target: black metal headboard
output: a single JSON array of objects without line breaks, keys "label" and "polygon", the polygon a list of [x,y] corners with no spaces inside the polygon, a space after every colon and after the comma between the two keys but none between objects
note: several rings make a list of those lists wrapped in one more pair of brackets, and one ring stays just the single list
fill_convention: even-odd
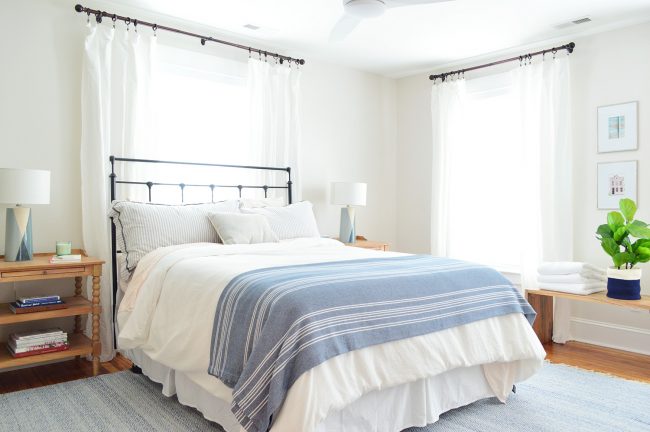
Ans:
[{"label": "black metal headboard", "polygon": [[[146,186],[148,190],[148,202],[152,201],[152,189],[156,186],[175,186],[180,188],[181,202],[184,202],[185,196],[184,192],[186,187],[210,188],[211,202],[214,202],[214,195],[215,189],[237,189],[241,199],[243,189],[260,189],[264,191],[264,196],[267,197],[269,189],[287,189],[287,203],[292,204],[292,191],[291,168],[221,164],[215,164],[199,162],[186,162],[128,158],[110,156],[111,172],[109,176],[110,186],[110,196],[111,202],[117,199],[117,184]],[[176,165],[206,167],[210,169],[236,169],[247,170],[287,172],[287,184],[279,185],[206,184],[157,182],[152,179],[118,179],[116,168],[117,163],[157,164],[162,165]],[[113,302],[113,314],[114,318],[117,299],[118,282],[117,277],[117,257],[116,228],[111,217],[111,247]]]}]

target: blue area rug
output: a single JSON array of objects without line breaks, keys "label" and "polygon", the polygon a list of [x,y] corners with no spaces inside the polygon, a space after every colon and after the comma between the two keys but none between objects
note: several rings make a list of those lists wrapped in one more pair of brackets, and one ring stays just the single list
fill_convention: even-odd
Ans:
[{"label": "blue area rug", "polygon": [[437,422],[424,428],[410,428],[404,432],[485,432],[489,431],[510,432],[520,431],[535,432],[650,432],[650,384],[630,381],[567,366],[546,363],[540,372],[528,380],[517,385],[517,393],[510,396],[506,405],[501,404],[494,398],[479,401],[464,407],[443,414]]},{"label": "blue area rug", "polygon": [[[546,364],[542,371],[529,380],[516,386],[518,390],[504,406],[494,399],[484,400],[444,414],[438,422],[425,428],[410,428],[406,432],[595,432],[650,431],[650,385],[623,380],[566,366]],[[55,432],[94,431],[221,431],[220,427],[206,420],[194,409],[180,405],[176,399],[163,396],[159,385],[142,376],[126,371],[117,373],[40,388],[0,395],[0,431],[51,431]]]}]

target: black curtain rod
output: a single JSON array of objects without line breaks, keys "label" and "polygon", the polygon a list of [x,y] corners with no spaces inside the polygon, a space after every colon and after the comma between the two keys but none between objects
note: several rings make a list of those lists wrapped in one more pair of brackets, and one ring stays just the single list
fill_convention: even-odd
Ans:
[{"label": "black curtain rod", "polygon": [[555,47],[506,59],[471,67],[434,75],[430,75],[429,79],[434,81],[438,79],[445,81],[448,76],[459,74],[463,74],[466,72],[484,68],[506,63],[516,61],[522,62],[527,60],[531,60],[533,56],[544,55],[550,52],[554,54],[561,50],[565,50],[569,53],[572,53],[575,47],[575,43],[571,42],[570,43],[557,47]]},{"label": "black curtain rod", "polygon": [[246,50],[250,53],[254,52],[266,58],[271,57],[278,60],[281,64],[285,61],[292,62],[301,65],[305,64],[305,59],[297,59],[279,54],[239,44],[222,40],[207,36],[203,36],[198,34],[158,24],[110,13],[85,7],[79,4],[75,5],[75,11],[79,13],[85,13],[89,15],[95,15],[96,22],[101,23],[103,17],[109,18],[114,22],[118,20],[125,22],[127,25],[132,23],[136,27],[140,25],[151,27],[155,31],[159,29],[200,39],[202,45],[209,41],[241,49]]}]

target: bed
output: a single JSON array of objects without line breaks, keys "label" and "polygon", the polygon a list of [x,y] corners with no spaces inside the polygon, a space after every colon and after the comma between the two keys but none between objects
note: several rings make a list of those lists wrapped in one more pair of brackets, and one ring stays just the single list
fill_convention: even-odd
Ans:
[{"label": "bed", "polygon": [[[520,295],[496,272],[470,263],[348,247],[335,240],[315,237],[283,239],[270,243],[224,245],[198,238],[179,244],[167,244],[142,254],[136,265],[120,264],[123,228],[119,223],[112,229],[114,291],[119,308],[116,312],[118,348],[150,378],[163,384],[163,393],[193,407],[228,431],[396,431],[432,423],[444,412],[490,396],[505,403],[515,383],[527,379],[541,367],[545,353],[529,324],[535,315]],[[205,184],[193,186],[208,188],[213,202],[215,188],[234,188],[240,195],[245,188],[264,190],[285,189],[291,205],[290,169],[271,168],[275,172],[288,174],[287,184],[250,186]],[[363,309],[362,319],[350,320],[346,310],[360,291],[372,296],[372,309]],[[461,303],[457,292],[422,292],[423,279],[441,285],[456,285],[469,293]],[[150,195],[156,182],[117,178],[115,166],[110,181],[113,201],[119,182],[147,186]],[[220,168],[266,171],[268,167],[240,167],[216,165]],[[133,273],[118,289],[119,270]],[[132,163],[129,159],[111,157],[111,163]],[[364,296],[360,307],[370,308],[368,299]],[[301,322],[306,315],[323,319]],[[268,291],[280,293],[268,300]],[[317,298],[319,292],[335,294]],[[188,186],[178,183],[181,193]],[[273,304],[266,311],[260,304]]]}]

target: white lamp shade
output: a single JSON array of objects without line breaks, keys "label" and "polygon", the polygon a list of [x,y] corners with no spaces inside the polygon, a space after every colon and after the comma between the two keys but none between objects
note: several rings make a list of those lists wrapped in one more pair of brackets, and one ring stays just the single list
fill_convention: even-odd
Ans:
[{"label": "white lamp shade", "polygon": [[29,169],[0,168],[0,203],[9,204],[50,204],[50,171]]},{"label": "white lamp shade", "polygon": [[338,182],[332,183],[331,203],[335,205],[358,206],[366,206],[366,201],[367,183]]}]

